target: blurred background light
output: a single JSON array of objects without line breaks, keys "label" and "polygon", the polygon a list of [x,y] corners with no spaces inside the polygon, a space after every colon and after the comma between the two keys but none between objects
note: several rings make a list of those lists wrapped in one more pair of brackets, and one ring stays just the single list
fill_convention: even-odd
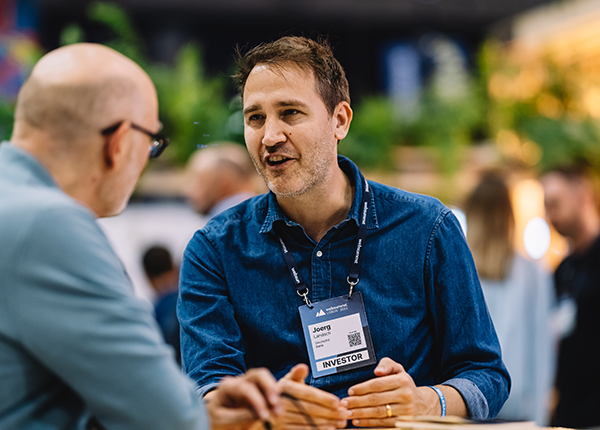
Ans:
[{"label": "blurred background light", "polygon": [[459,208],[456,207],[452,207],[450,208],[458,220],[465,235],[466,237],[467,231],[467,222],[465,213]]},{"label": "blurred background light", "polygon": [[546,221],[540,217],[535,217],[528,222],[524,230],[523,239],[525,250],[530,257],[537,260],[543,257],[548,251],[550,243],[550,230]]},{"label": "blurred background light", "polygon": [[544,195],[542,186],[538,180],[527,177],[514,179],[511,189],[511,195],[515,220],[515,245],[516,249],[534,259],[541,259],[546,266],[551,269],[555,269],[566,255],[568,246],[566,240],[555,231],[545,220]]}]

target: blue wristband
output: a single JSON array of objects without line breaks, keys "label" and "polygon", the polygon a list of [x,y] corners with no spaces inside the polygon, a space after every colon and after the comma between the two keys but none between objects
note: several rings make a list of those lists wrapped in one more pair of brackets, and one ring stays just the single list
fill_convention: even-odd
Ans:
[{"label": "blue wristband", "polygon": [[445,397],[442,391],[438,388],[434,386],[430,386],[437,394],[439,398],[441,407],[441,417],[447,416],[446,415],[446,404]]}]

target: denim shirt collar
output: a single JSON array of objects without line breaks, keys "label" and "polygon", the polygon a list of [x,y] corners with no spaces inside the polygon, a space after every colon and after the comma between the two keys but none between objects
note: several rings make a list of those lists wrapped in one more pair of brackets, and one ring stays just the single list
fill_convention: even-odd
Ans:
[{"label": "denim shirt collar", "polygon": [[[362,198],[365,179],[357,166],[350,159],[338,154],[338,164],[342,170],[349,178],[355,189],[354,199],[346,220],[354,220],[357,226],[360,224],[360,207]],[[293,221],[283,212],[278,203],[274,193],[270,191],[267,197],[267,212],[260,233],[267,233],[272,231],[274,222],[281,220],[290,226],[299,225]],[[369,213],[367,223],[367,229],[375,229],[379,228],[373,194],[371,192]]]}]

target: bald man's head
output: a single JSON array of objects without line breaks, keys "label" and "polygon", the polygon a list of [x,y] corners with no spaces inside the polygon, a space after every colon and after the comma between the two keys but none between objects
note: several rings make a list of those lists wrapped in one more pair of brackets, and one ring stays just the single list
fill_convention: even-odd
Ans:
[{"label": "bald man's head", "polygon": [[[142,129],[155,134],[159,129],[157,96],[153,83],[144,71],[130,59],[105,46],[84,43],[63,47],[46,54],[35,66],[30,77],[21,89],[17,102],[12,143],[34,155],[49,172],[64,191],[90,208],[99,216],[115,215],[123,210],[148,159],[151,147],[150,137]],[[119,125],[108,134],[101,131],[115,125]]]},{"label": "bald man's head", "polygon": [[110,107],[116,104],[122,104],[127,101],[140,99],[133,83],[126,79],[109,78],[102,82],[73,85],[48,85],[41,80],[32,77],[27,82],[20,93],[15,114],[15,121],[24,123],[25,133],[29,130],[36,129],[58,137],[67,142],[81,140],[89,136],[91,132],[100,130],[107,125],[112,125],[110,117],[112,113]]},{"label": "bald man's head", "polygon": [[130,117],[131,112],[143,102],[143,91],[155,91],[150,80],[140,67],[126,57],[102,45],[88,44],[77,44],[60,48],[47,54],[35,66],[30,77],[23,86],[19,94],[15,114],[17,132],[22,131],[26,137],[28,132],[34,129],[60,138],[62,142],[80,140],[103,128]]}]

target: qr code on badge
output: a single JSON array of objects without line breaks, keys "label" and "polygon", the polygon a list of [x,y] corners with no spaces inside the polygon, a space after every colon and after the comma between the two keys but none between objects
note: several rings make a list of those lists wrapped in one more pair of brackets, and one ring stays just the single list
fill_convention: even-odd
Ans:
[{"label": "qr code on badge", "polygon": [[348,334],[348,339],[349,347],[359,346],[362,345],[362,342],[360,333],[352,333]]}]

